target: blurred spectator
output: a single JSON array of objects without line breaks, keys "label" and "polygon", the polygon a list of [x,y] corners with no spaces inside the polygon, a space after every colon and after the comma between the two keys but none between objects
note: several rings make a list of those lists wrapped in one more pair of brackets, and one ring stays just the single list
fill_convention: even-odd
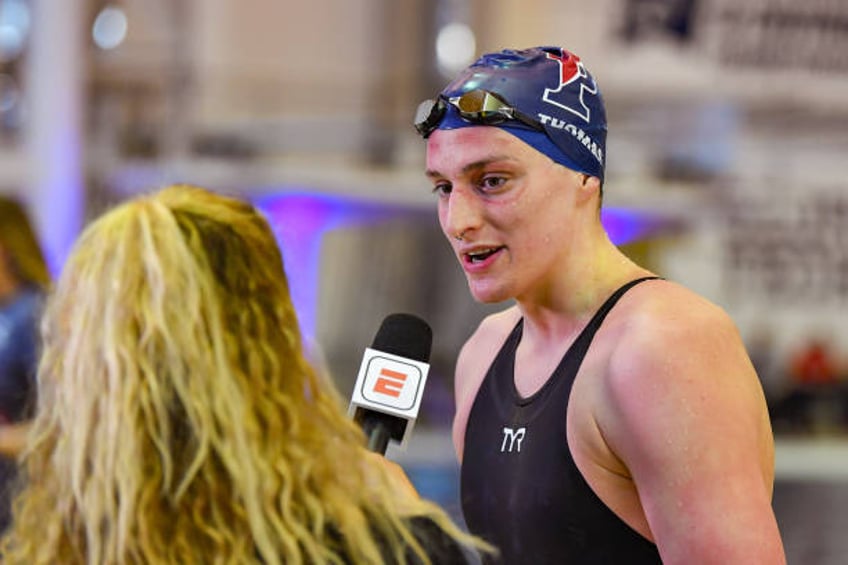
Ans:
[{"label": "blurred spectator", "polygon": [[810,340],[807,345],[796,354],[791,362],[791,374],[794,382],[803,385],[828,385],[837,383],[838,372],[836,356],[824,339],[816,337]]},{"label": "blurred spectator", "polygon": [[26,421],[31,417],[35,401],[35,372],[38,356],[38,324],[43,294],[49,283],[49,276],[42,252],[26,212],[19,202],[6,196],[0,196],[0,532],[7,527],[9,518],[9,501],[8,490],[15,475],[15,457],[23,447],[27,426]]},{"label": "blurred spectator", "polygon": [[848,391],[840,374],[838,357],[829,341],[821,336],[813,336],[789,358],[787,370],[790,385],[785,395],[776,402],[771,413],[776,431],[811,433],[829,433],[846,429],[846,406],[848,402]]}]

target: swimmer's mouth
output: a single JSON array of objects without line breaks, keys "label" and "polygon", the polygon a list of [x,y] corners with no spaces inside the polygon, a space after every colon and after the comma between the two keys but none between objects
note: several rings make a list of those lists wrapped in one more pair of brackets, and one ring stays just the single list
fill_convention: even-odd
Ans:
[{"label": "swimmer's mouth", "polygon": [[504,247],[493,247],[489,248],[481,249],[468,252],[464,253],[465,260],[472,264],[480,263],[484,261],[502,249]]}]

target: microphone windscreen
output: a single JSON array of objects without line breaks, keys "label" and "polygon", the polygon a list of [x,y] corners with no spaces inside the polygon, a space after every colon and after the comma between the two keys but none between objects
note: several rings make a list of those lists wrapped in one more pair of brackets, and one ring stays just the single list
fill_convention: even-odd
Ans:
[{"label": "microphone windscreen", "polygon": [[426,321],[412,314],[400,313],[395,313],[387,316],[383,321],[370,348],[417,361],[427,363],[430,357],[432,341],[432,330]]}]

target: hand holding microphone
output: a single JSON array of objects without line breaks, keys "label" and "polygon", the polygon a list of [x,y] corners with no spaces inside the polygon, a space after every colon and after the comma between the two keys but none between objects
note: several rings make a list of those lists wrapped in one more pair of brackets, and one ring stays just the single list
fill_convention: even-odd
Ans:
[{"label": "hand holding microphone", "polygon": [[390,441],[399,442],[402,448],[406,446],[419,410],[428,371],[432,340],[432,330],[425,321],[411,314],[396,313],[385,317],[370,347],[366,349],[354,389],[349,411],[364,430],[368,439],[368,449],[384,455]]}]

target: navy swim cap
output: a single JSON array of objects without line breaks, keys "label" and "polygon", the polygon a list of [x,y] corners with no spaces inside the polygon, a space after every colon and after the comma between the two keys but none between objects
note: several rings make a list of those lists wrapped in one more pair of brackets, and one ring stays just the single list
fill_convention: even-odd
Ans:
[{"label": "navy swim cap", "polygon": [[[518,111],[537,120],[543,126],[544,134],[513,119],[493,126],[504,129],[555,161],[571,169],[598,177],[603,181],[607,125],[604,104],[598,85],[577,56],[562,48],[545,46],[519,50],[507,50],[485,54],[459,74],[440,94],[446,98],[453,98],[473,90],[484,90],[497,94]],[[448,103],[445,115],[437,129],[454,129],[476,125],[462,118],[456,108]]]}]

